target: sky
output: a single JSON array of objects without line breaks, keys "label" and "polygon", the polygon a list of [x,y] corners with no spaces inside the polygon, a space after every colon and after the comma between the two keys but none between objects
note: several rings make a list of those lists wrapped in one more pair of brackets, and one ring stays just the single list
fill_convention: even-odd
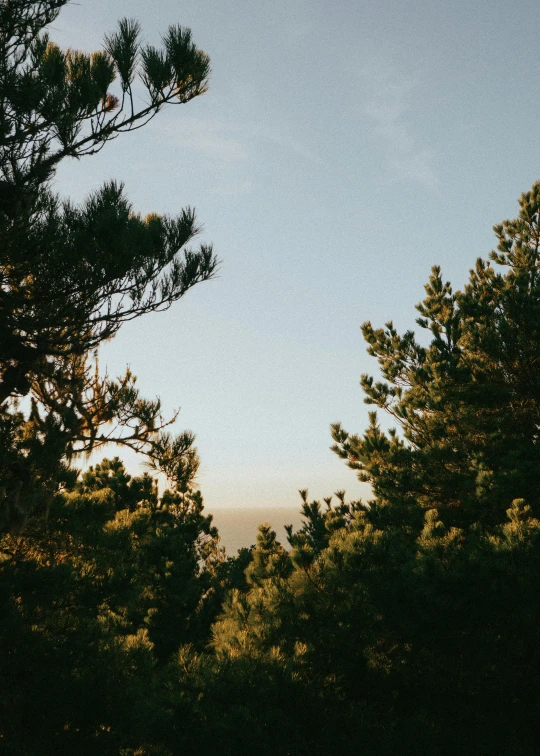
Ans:
[{"label": "sky", "polygon": [[[58,192],[78,202],[111,177],[124,182],[135,212],[175,213],[190,204],[204,228],[198,241],[211,243],[222,262],[217,279],[198,285],[168,311],[129,323],[101,350],[100,363],[119,376],[129,364],[145,397],[160,396],[167,414],[181,408],[175,428],[195,431],[202,463],[198,481],[209,511],[225,507],[299,507],[298,489],[308,488],[313,499],[345,488],[349,497],[369,498],[369,491],[331,450],[330,423],[340,421],[349,432],[361,433],[368,421],[359,381],[361,373],[377,374],[377,363],[367,355],[359,326],[368,319],[377,327],[391,319],[401,331],[415,327],[415,310],[432,265],[441,264],[444,276],[460,289],[477,257],[486,257],[496,242],[491,226],[516,214],[518,196],[540,178],[538,4],[530,0],[453,0],[447,4],[426,0],[227,0],[179,1],[81,0],[66,7],[52,26],[51,37],[62,46],[93,51],[122,16],[141,21],[144,41],[155,45],[170,23],[191,27],[195,43],[211,57],[212,69],[209,92],[187,104],[167,108],[144,129],[116,139],[98,155],[61,164],[54,181]],[[137,460],[121,452],[130,470],[137,471]]]}]

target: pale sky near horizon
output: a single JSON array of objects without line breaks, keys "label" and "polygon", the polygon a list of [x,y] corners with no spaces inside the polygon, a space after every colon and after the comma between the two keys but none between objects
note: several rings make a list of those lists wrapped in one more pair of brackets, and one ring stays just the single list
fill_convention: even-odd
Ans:
[{"label": "pale sky near horizon", "polygon": [[308,488],[314,498],[345,488],[350,496],[366,495],[366,488],[330,450],[329,423],[339,420],[350,432],[362,432],[369,412],[358,384],[361,372],[376,373],[377,363],[366,354],[359,327],[366,319],[378,326],[391,318],[401,331],[415,326],[414,304],[421,299],[432,264],[441,264],[445,277],[461,288],[477,256],[486,257],[494,245],[493,224],[516,214],[518,196],[540,178],[538,4],[530,0],[458,0],[445,3],[423,0],[336,1],[310,0],[158,2],[82,0],[63,9],[50,34],[62,46],[96,50],[121,16],[138,18],[146,40],[157,45],[160,33],[172,22],[192,28],[194,40],[212,59],[210,92],[186,105],[166,108],[148,127],[110,143],[98,156],[63,164],[56,176],[56,190],[78,201],[110,177],[124,182],[135,211],[173,213],[193,205],[204,228],[200,241],[212,242],[222,263],[218,279],[197,286],[170,310],[126,325],[100,356],[112,374],[120,374],[129,363],[145,396],[160,395],[167,413],[181,406],[176,428],[195,431],[202,462],[199,482],[209,510],[227,506],[299,506],[298,488]]}]

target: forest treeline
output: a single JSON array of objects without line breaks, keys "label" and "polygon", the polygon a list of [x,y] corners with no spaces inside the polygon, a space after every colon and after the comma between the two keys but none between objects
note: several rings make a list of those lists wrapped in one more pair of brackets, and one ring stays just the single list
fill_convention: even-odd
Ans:
[{"label": "forest treeline", "polygon": [[[528,756],[539,753],[540,653],[540,182],[520,197],[518,217],[495,226],[498,249],[476,263],[463,290],[454,291],[435,267],[417,309],[421,336],[363,324],[369,353],[378,360],[381,378],[361,377],[366,402],[374,406],[366,432],[357,436],[333,425],[334,451],[373,488],[371,501],[348,501],[342,491],[318,503],[300,491],[304,525],[282,545],[264,524],[253,547],[227,557],[195,483],[199,458],[190,431],[172,436],[158,400],[141,397],[131,371],[114,380],[100,370],[96,350],[128,320],[170,307],[195,285],[213,277],[219,263],[210,246],[189,247],[199,228],[191,207],[174,217],[136,214],[121,185],[109,181],[78,206],[57,196],[51,185],[61,160],[92,155],[120,134],[142,126],[166,105],[185,104],[206,91],[211,64],[185,27],[167,29],[160,48],[144,45],[137,22],[123,19],[96,54],[60,49],[45,32],[68,0],[2,0],[0,10],[0,751],[8,756],[178,756],[186,754],[318,754]],[[130,477],[118,456],[79,472],[78,457],[112,442],[137,450],[169,483],[161,494],[152,474]],[[390,415],[394,429],[386,431],[379,425],[377,410]]]}]

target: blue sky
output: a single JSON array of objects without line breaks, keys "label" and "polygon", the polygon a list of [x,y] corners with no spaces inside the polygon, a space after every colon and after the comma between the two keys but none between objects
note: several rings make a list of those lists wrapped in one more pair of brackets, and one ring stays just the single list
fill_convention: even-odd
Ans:
[{"label": "blue sky", "polygon": [[195,207],[204,230],[199,240],[213,243],[222,263],[219,278],[196,287],[169,311],[128,324],[102,351],[101,360],[116,375],[129,363],[145,396],[159,395],[167,411],[182,407],[176,428],[194,430],[203,462],[199,480],[208,507],[285,505],[298,508],[297,488],[307,488],[318,498],[342,488],[351,496],[365,495],[366,489],[330,450],[329,424],[339,419],[350,432],[361,432],[368,414],[358,383],[361,372],[376,372],[376,364],[366,354],[359,327],[366,319],[379,326],[391,318],[401,329],[414,327],[414,304],[420,300],[432,264],[441,264],[445,276],[460,288],[477,256],[487,256],[494,243],[492,225],[516,213],[518,195],[540,177],[538,3],[521,0],[434,1],[390,0],[367,2],[200,0],[196,3],[83,0],[63,10],[50,33],[62,46],[96,50],[121,16],[136,17],[142,24],[145,40],[155,44],[170,22],[191,27],[196,44],[210,55],[213,69],[209,93],[184,106],[170,107],[144,129],[116,140],[97,156],[64,164],[55,176],[58,191],[78,201],[108,178],[123,180],[136,211],[174,213],[187,204]]}]

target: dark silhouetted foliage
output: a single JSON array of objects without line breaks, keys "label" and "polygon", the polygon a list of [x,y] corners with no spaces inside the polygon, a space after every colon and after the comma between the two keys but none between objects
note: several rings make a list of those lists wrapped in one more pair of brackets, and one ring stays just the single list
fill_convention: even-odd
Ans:
[{"label": "dark silhouetted foliage", "polygon": [[[148,454],[158,466],[175,467],[174,476],[185,463],[184,476],[188,481],[192,438],[188,433],[175,440],[159,433],[168,423],[162,416],[160,402],[142,399],[130,372],[115,380],[99,375],[93,353],[102,341],[114,336],[123,322],[168,307],[197,283],[213,277],[217,264],[212,248],[203,244],[197,251],[186,247],[199,230],[192,208],[185,209],[177,216],[140,215],[133,210],[121,186],[113,181],[99,188],[80,206],[59,199],[51,190],[51,178],[61,160],[95,154],[112,138],[146,124],[166,103],[186,103],[208,89],[209,58],[194,45],[189,30],[173,25],[164,35],[162,49],[142,45],[138,23],[123,19],[114,33],[106,37],[103,50],[89,54],[71,49],[64,51],[51,41],[46,30],[67,0],[5,0],[0,3],[0,339],[0,528],[21,529],[32,512],[46,510],[52,495],[64,481],[66,464],[76,451],[89,451],[112,439]],[[144,85],[146,93],[138,107],[134,91],[135,80]],[[21,411],[20,397],[31,397],[30,411]]]}]

